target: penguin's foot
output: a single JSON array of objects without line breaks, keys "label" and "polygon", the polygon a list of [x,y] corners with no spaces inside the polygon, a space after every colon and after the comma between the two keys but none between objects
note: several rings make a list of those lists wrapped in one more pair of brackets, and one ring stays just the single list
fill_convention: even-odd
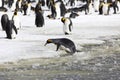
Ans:
[{"label": "penguin's foot", "polygon": [[65,32],[65,35],[69,35],[69,33]]}]

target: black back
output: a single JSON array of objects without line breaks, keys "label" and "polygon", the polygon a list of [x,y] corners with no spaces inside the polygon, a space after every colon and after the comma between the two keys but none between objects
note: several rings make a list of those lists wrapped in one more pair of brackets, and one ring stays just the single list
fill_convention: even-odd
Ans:
[{"label": "black back", "polygon": [[8,15],[7,14],[3,14],[1,18],[1,23],[3,31],[4,30],[6,30],[6,26],[8,21],[9,21]]},{"label": "black back", "polygon": [[11,37],[12,33],[12,28],[14,30],[17,35],[17,30],[14,24],[14,21],[13,20],[9,20],[7,23],[6,30],[6,34],[8,39],[12,39],[12,35]]},{"label": "black back", "polygon": [[44,23],[44,19],[43,14],[41,11],[37,11],[39,12],[36,12],[35,25],[38,27],[43,27]]},{"label": "black back", "polygon": [[74,42],[67,38],[60,38],[56,39],[51,39],[53,43],[57,45],[57,51],[61,45],[65,47],[70,49],[71,53],[72,54],[76,52],[76,48]]}]

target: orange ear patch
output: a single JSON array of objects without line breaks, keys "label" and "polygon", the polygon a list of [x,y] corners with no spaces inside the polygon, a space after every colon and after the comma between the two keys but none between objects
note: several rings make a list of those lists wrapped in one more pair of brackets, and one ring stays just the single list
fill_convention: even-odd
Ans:
[{"label": "orange ear patch", "polygon": [[52,40],[50,39],[48,39],[47,42],[52,42]]}]

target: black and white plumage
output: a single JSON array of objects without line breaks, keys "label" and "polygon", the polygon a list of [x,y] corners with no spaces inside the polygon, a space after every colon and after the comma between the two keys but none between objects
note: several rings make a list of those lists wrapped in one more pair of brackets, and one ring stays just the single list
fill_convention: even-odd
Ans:
[{"label": "black and white plumage", "polygon": [[42,26],[46,23],[44,23],[44,19],[43,12],[41,6],[41,2],[39,1],[36,6],[35,9],[35,23],[36,27],[44,27]]},{"label": "black and white plumage", "polygon": [[56,45],[57,46],[56,51],[59,51],[57,50],[61,47],[59,46],[64,46],[64,47],[69,49],[70,51],[71,56],[72,55],[76,52],[79,52],[79,50],[76,50],[76,47],[73,41],[67,38],[58,38],[54,39],[48,39],[45,44],[46,45],[50,43],[52,43]]},{"label": "black and white plumage", "polygon": [[61,3],[62,2],[58,1],[56,2],[55,3],[55,7],[56,13],[56,17],[58,20],[61,16],[61,6],[60,8]]},{"label": "black and white plumage", "polygon": [[61,17],[61,21],[63,24],[63,31],[65,35],[67,35],[71,34],[73,28],[73,24],[70,18],[67,18],[63,17],[62,19]]},{"label": "black and white plumage", "polygon": [[15,39],[18,32],[15,25],[14,26],[14,21],[13,20],[9,20],[7,23],[6,30],[5,30],[7,38],[10,39]]},{"label": "black and white plumage", "polygon": [[14,21],[14,25],[15,25],[17,29],[20,29],[21,25],[19,16],[17,11],[15,9],[14,15],[13,13],[12,20]]},{"label": "black and white plumage", "polygon": [[105,3],[104,2],[102,9],[104,15],[109,15],[109,4]]},{"label": "black and white plumage", "polygon": [[9,21],[9,18],[7,14],[3,14],[1,18],[1,22],[2,30],[6,30],[6,26],[8,21]]},{"label": "black and white plumage", "polygon": [[36,27],[43,27],[44,23],[44,19],[42,11],[41,12],[40,10],[36,12],[35,15],[35,23]]},{"label": "black and white plumage", "polygon": [[95,12],[98,12],[99,10],[99,8],[100,0],[94,0],[93,3]]}]

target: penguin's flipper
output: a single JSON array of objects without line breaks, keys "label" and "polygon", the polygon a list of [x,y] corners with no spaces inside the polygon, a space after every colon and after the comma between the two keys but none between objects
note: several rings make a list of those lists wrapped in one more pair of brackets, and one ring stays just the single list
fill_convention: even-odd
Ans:
[{"label": "penguin's flipper", "polygon": [[60,44],[57,44],[57,48],[56,50],[57,52],[60,46]]},{"label": "penguin's flipper", "polygon": [[72,31],[71,27],[73,26],[69,25],[69,31],[71,32]]},{"label": "penguin's flipper", "polygon": [[18,33],[17,29],[15,25],[13,25],[13,29],[14,29],[16,34],[18,34]]},{"label": "penguin's flipper", "polygon": [[72,26],[73,28],[72,22],[70,19],[69,30],[70,31],[72,31]]}]

